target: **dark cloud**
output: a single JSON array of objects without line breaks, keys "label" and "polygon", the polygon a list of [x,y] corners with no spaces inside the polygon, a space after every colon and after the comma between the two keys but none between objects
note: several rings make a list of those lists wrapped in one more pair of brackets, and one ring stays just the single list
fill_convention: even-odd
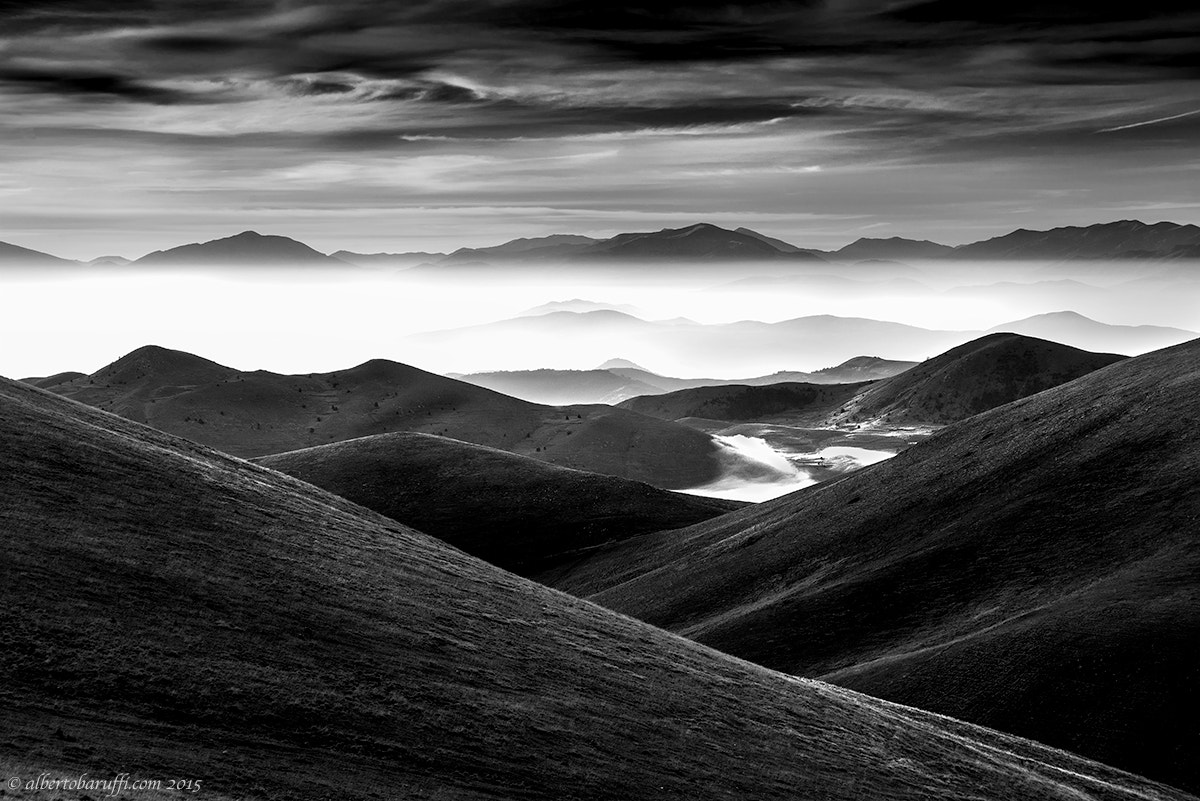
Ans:
[{"label": "dark cloud", "polygon": [[252,48],[255,44],[240,37],[211,34],[165,34],[145,36],[137,40],[137,46],[152,51],[159,51],[167,54],[206,55],[228,54]]},{"label": "dark cloud", "polygon": [[132,78],[118,74],[77,70],[42,70],[0,67],[0,86],[5,84],[30,92],[107,99],[120,99],[165,105],[194,102],[195,98],[183,93],[153,86]]}]

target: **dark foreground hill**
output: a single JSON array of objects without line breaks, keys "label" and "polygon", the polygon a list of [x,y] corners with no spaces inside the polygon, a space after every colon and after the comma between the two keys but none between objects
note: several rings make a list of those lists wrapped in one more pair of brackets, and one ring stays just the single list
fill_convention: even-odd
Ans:
[{"label": "dark foreground hill", "polygon": [[187,353],[147,345],[90,375],[52,386],[52,391],[241,457],[254,457],[392,431],[432,433],[527,455],[559,465],[644,481],[670,489],[694,486],[713,480],[721,472],[714,443],[706,434],[609,406],[554,407],[537,405],[387,360],[373,360],[348,370],[304,375],[281,375],[265,371],[242,372]]},{"label": "dark foreground hill", "polygon": [[536,579],[555,566],[575,561],[598,545],[632,536],[681,527],[718,516],[743,504],[662,491],[643,483],[560,467],[507,452],[426,434],[396,433],[362,438],[261,458],[258,463],[301,479],[442,540],[502,568]]},{"label": "dark foreground hill", "polygon": [[832,417],[834,422],[943,423],[953,422],[1064,383],[1125,358],[1114,354],[1097,354],[1048,341],[1015,334],[1006,333],[987,335],[928,360],[897,376],[872,384]]},{"label": "dark foreground hill", "polygon": [[1137,799],[1183,798],[1172,791],[1060,751],[815,682],[792,680],[513,576],[302,482],[15,382],[0,381],[0,620],[0,679],[6,713],[0,719],[0,754],[5,762],[56,775],[135,773],[135,779],[174,776],[203,780],[206,796],[281,798],[770,799],[816,798]]},{"label": "dark foreground hill", "polygon": [[1200,661],[1200,340],[1111,365],[1069,383],[962,421],[889,460],[834,481],[670,534],[632,539],[560,583],[576,592],[609,585],[595,600],[763,665],[801,675],[816,676],[887,698],[1028,736],[1195,791],[1200,788]]}]

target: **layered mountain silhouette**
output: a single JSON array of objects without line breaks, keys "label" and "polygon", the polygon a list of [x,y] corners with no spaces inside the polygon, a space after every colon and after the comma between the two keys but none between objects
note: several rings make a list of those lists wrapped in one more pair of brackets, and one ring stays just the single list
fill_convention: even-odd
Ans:
[{"label": "layered mountain silhouette", "polygon": [[638,480],[669,488],[691,487],[713,480],[720,472],[716,447],[710,437],[689,428],[606,406],[553,407],[534,404],[387,360],[373,360],[347,370],[291,376],[262,371],[244,372],[186,353],[147,345],[92,374],[52,386],[52,391],[238,456],[254,457],[392,431],[433,433],[527,455],[555,464]]},{"label": "layered mountain silhouette", "polygon": [[920,260],[944,258],[955,255],[955,248],[926,240],[915,240],[898,237],[889,238],[861,238],[839,250],[833,251],[830,255],[840,260],[855,261],[880,260]]},{"label": "layered mountain silhouette", "polygon": [[360,253],[342,250],[331,253],[331,257],[343,262],[364,267],[389,267],[408,268],[443,258],[448,254],[432,252],[371,253]]},{"label": "layered mountain silhouette", "polygon": [[612,798],[901,799],[1174,799],[1181,793],[1062,751],[817,682],[793,680],[518,578],[310,485],[25,385],[3,380],[0,385],[0,542],[0,626],[8,644],[0,653],[6,712],[0,722],[0,755],[58,777],[132,767],[136,778],[178,776],[203,779],[206,795],[240,798],[248,787],[267,798],[578,798],[595,790]]},{"label": "layered mountain silhouette", "polygon": [[1186,255],[1188,248],[1200,245],[1200,227],[1166,222],[1147,224],[1134,219],[1081,227],[1063,227],[1042,231],[1018,230],[1006,235],[956,248],[954,255],[961,258],[1007,260],[1022,259],[1078,259],[1157,258]]},{"label": "layered mountain silhouette", "polygon": [[1027,736],[1194,791],[1200,788],[1196,644],[1200,635],[1200,552],[1195,541],[1200,510],[1200,428],[1196,400],[1200,385],[1200,340],[1109,365],[1073,381],[958,422],[893,458],[837,480],[676,532],[626,541],[587,562],[558,585],[591,596],[598,602],[771,668],[829,680],[879,696]]},{"label": "layered mountain silhouette", "polygon": [[[889,361],[908,361],[929,358],[989,332],[934,330],[904,324],[861,318],[820,315],[801,317],[774,323],[751,321],[722,324],[703,324],[688,320],[647,320],[610,310],[580,313],[556,312],[409,336],[405,345],[431,362],[454,354],[461,363],[492,353],[517,354],[544,352],[548,343],[570,342],[572,358],[591,364],[616,351],[658,364],[700,365],[703,370],[737,375],[760,369],[764,375],[780,369],[780,362],[827,364],[870,354]],[[1049,339],[1085,350],[1133,355],[1191,340],[1197,333],[1170,327],[1108,325],[1070,312],[1009,322],[994,327],[991,331],[1008,331]],[[810,372],[807,378],[792,375],[792,380],[822,382]],[[633,376],[642,383],[655,384],[648,376]],[[676,384],[663,389],[687,388]],[[838,380],[855,380],[850,376],[841,376]]]},{"label": "layered mountain silhouette", "polygon": [[647,233],[626,233],[590,246],[576,255],[580,258],[591,260],[631,260],[748,261],[787,259],[821,261],[819,256],[790,247],[786,249],[753,232],[731,231],[705,222],[686,227]]},{"label": "layered mountain silhouette", "polygon": [[781,362],[823,365],[837,363],[868,353],[890,360],[911,360],[915,357],[931,356],[970,339],[973,332],[937,331],[902,324],[868,319],[818,315],[770,323],[749,321],[721,324],[703,324],[684,319],[650,321],[616,311],[606,310],[582,313],[558,312],[409,336],[405,346],[431,360],[452,352],[463,361],[475,354],[500,353],[538,353],[550,343],[570,342],[574,359],[594,364],[613,352],[627,353],[636,359],[676,365],[699,365],[701,369],[743,376],[752,371],[765,374],[781,369]]},{"label": "layered mountain silhouette", "polygon": [[533,316],[556,312],[586,312],[612,310],[636,316],[640,314],[637,308],[627,304],[613,304],[577,298],[563,301],[555,301],[544,303],[521,312],[520,316]]},{"label": "layered mountain silhouette", "polygon": [[585,236],[569,234],[558,234],[543,237],[515,239],[496,246],[480,248],[460,248],[438,261],[445,264],[486,262],[535,261],[570,258],[603,240]]},{"label": "layered mountain silhouette", "polygon": [[257,463],[284,472],[436,537],[497,566],[540,581],[554,567],[574,562],[599,545],[642,534],[687,526],[738,508],[741,504],[664,491],[639,482],[559,467],[508,452],[427,434],[395,433],[361,438],[257,459]]},{"label": "layered mountain silhouette", "polygon": [[253,231],[247,231],[230,237],[199,243],[194,243],[151,253],[133,262],[136,266],[158,266],[283,265],[310,266],[315,265],[344,266],[345,262],[323,254],[300,242],[283,236],[263,235]]},{"label": "layered mountain silhouette", "polygon": [[[606,239],[567,233],[516,239],[490,247],[460,248],[449,253],[425,252],[369,253],[341,250],[327,256],[300,242],[280,236],[263,236],[249,230],[235,236],[153,252],[134,263],[206,266],[271,264],[388,266],[401,268],[472,267],[519,264],[684,261],[695,263],[720,262],[791,261],[800,263],[891,264],[890,276],[907,260],[955,259],[987,261],[1149,259],[1200,259],[1200,227],[1167,222],[1148,224],[1133,219],[1087,226],[1061,227],[1043,231],[1019,229],[1008,234],[954,247],[933,242],[900,237],[859,239],[833,252],[807,248],[742,227],[732,230],[706,223],[656,231],[622,233]],[[0,264],[69,265],[75,262],[0,242]],[[103,257],[93,260],[97,266],[121,266],[127,259]]]},{"label": "layered mountain silhouette", "polygon": [[872,384],[831,415],[830,421],[835,423],[868,422],[942,424],[957,421],[1067,382],[1125,358],[1114,354],[1096,354],[1041,339],[1006,333],[986,335],[919,364],[900,375]]},{"label": "layered mountain silhouette", "polygon": [[79,262],[60,258],[52,255],[4,242],[0,242],[0,266],[16,266],[47,267],[78,266]]},{"label": "layered mountain silhouette", "polygon": [[1018,333],[1071,344],[1082,342],[1090,343],[1088,349],[1133,354],[1142,353],[1179,343],[1192,336],[1194,332],[1169,327],[1145,325],[1134,326],[1112,325],[1101,323],[1071,311],[1063,311],[1038,315],[996,326],[991,331]]},{"label": "layered mountain silhouette", "polygon": [[812,253],[817,253],[817,251],[810,249],[802,248],[777,238],[771,237],[744,227],[738,227],[734,232],[756,238],[768,244],[785,253],[803,252]]},{"label": "layered mountain silhouette", "polygon": [[869,381],[891,376],[910,368],[917,363],[868,357],[855,357],[839,365],[811,372],[787,371],[744,379],[695,378],[687,379],[658,375],[635,365],[631,367],[616,363],[593,370],[561,370],[497,371],[453,376],[461,380],[534,402],[551,404],[592,403],[618,404],[635,397],[657,395],[684,389],[742,384],[758,386],[791,382],[830,384]]},{"label": "layered mountain silhouette", "polygon": [[88,261],[87,264],[94,267],[123,267],[132,263],[132,260],[121,256],[108,255],[95,258]]}]

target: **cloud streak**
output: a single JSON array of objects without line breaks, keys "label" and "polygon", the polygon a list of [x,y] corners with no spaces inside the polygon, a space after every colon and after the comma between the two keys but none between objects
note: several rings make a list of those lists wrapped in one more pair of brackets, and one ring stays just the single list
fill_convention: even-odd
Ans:
[{"label": "cloud streak", "polygon": [[1193,116],[1200,113],[1200,109],[1195,109],[1190,111],[1149,120],[1143,121],[1102,129],[1097,133],[1107,133],[1126,130],[1173,121]]},{"label": "cloud streak", "polygon": [[[830,236],[814,245],[834,245],[851,233],[801,227],[826,211],[865,224],[893,223],[920,237],[954,239],[1003,229],[1034,199],[1070,189],[1080,215],[1131,202],[1182,203],[1187,188],[1164,169],[1153,184],[1143,176],[1185,158],[1194,112],[1142,119],[1200,87],[1200,11],[1175,0],[1148,0],[1133,10],[1065,3],[842,0],[598,4],[581,0],[419,0],[411,3],[311,0],[36,0],[0,4],[1,183],[25,187],[24,240],[63,236],[45,222],[53,216],[84,221],[102,214],[78,198],[81,175],[104,201],[105,225],[123,211],[128,229],[96,249],[117,250],[149,222],[191,237],[239,213],[248,225],[281,209],[341,211],[363,221],[346,230],[345,246],[398,229],[395,217],[414,208],[513,207],[626,209],[639,228],[689,209],[791,214],[799,228],[779,234]],[[1042,222],[1080,223],[1048,199],[1028,213]],[[465,233],[453,241],[393,241],[397,249],[435,249],[450,244],[486,244]],[[599,143],[618,152],[603,162],[579,157]],[[390,199],[393,217],[364,218],[362,210],[384,208]],[[437,230],[451,230],[459,212],[449,211]],[[542,225],[512,234],[553,233]]]}]

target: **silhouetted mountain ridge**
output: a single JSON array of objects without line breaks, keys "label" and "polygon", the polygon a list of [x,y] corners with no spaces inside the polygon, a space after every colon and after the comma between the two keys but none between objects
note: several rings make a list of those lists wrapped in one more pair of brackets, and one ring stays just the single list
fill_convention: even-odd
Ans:
[{"label": "silhouetted mountain ridge", "polygon": [[263,235],[253,231],[247,231],[230,237],[185,245],[162,251],[155,251],[131,263],[136,266],[163,266],[182,265],[203,266],[238,265],[253,266],[257,265],[302,266],[309,265],[344,266],[345,262],[321,253],[302,243],[283,236]]}]

